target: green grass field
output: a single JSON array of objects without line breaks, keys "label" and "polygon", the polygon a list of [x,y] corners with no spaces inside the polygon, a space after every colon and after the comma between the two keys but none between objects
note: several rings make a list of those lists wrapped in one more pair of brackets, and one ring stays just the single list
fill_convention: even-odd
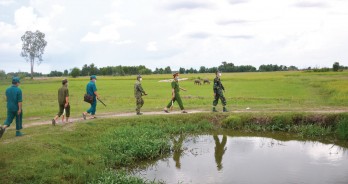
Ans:
[{"label": "green grass field", "polygon": [[[202,134],[225,131],[223,129],[235,129],[247,135],[267,136],[276,132],[284,132],[290,138],[285,139],[306,139],[326,141],[347,147],[348,131],[347,113],[339,114],[331,113],[315,114],[306,114],[301,111],[317,110],[330,112],[334,110],[342,110],[347,111],[348,89],[348,71],[335,73],[331,72],[322,73],[288,72],[256,73],[241,73],[223,74],[222,81],[226,89],[225,95],[228,101],[228,108],[233,111],[245,111],[245,107],[251,107],[250,112],[242,113],[204,113],[181,115],[157,115],[111,118],[90,120],[80,123],[54,126],[50,125],[33,126],[22,130],[26,135],[22,137],[15,137],[15,128],[8,129],[0,141],[0,183],[153,183],[131,175],[122,169],[129,169],[140,161],[156,159],[171,153],[176,148],[170,146],[170,140],[179,134]],[[24,96],[24,123],[29,123],[35,121],[49,121],[57,112],[57,90],[61,85],[62,78],[52,78],[48,79],[22,80],[21,86]],[[97,83],[98,90],[102,98],[108,106],[104,108],[99,102],[97,113],[109,113],[134,112],[135,102],[133,95],[134,75],[124,77],[99,77]],[[212,89],[212,84],[199,86],[192,84],[197,77],[213,80],[214,74],[196,74],[194,75],[181,75],[181,77],[190,79],[181,82],[181,86],[187,89],[187,92],[181,92],[185,106],[189,111],[194,109],[210,111],[213,98]],[[170,83],[158,82],[159,80],[170,79],[172,75],[150,75],[143,77],[143,87],[149,95],[145,97],[144,111],[161,111],[168,102],[171,94]],[[82,100],[86,85],[90,79],[84,78],[69,79],[69,85],[72,110],[72,117],[80,117],[81,113],[90,106]],[[0,120],[4,121],[6,113],[6,107],[5,96],[1,95]],[[3,80],[0,84],[0,93],[3,94],[10,82]],[[273,112],[280,111],[297,111],[295,112]],[[175,105],[176,110],[180,109]]]},{"label": "green grass field", "polygon": [[[326,110],[347,109],[348,93],[348,71],[342,72],[327,72],[323,73],[305,72],[281,72],[259,73],[224,73],[222,77],[222,82],[226,89],[225,97],[227,97],[228,109],[234,111],[245,110],[248,106],[253,111],[272,111],[276,110],[283,111]],[[47,78],[49,79],[22,80],[21,87],[24,96],[24,122],[48,120],[56,114],[58,110],[57,99],[57,91],[61,84],[62,78]],[[97,113],[124,112],[135,112],[135,100],[133,94],[133,86],[135,82],[135,76],[115,77],[108,76],[108,77],[99,76],[97,83],[98,90],[102,99],[108,106],[104,107],[99,103],[97,109]],[[181,93],[186,110],[192,109],[211,110],[213,95],[212,84],[199,86],[193,84],[193,80],[197,78],[213,80],[215,74],[187,74],[179,76],[182,78],[188,78],[190,80],[181,81],[180,85],[189,91]],[[142,111],[161,111],[165,105],[170,101],[171,91],[170,83],[157,81],[165,79],[171,79],[171,75],[149,75],[143,77],[143,88],[149,95],[144,97],[145,103]],[[89,105],[82,100],[89,78],[84,77],[74,79],[69,77],[70,98],[72,110],[72,117],[79,117],[83,111],[89,108]],[[2,99],[0,103],[0,120],[3,121],[6,114],[5,90],[10,85],[10,81],[1,80],[0,85],[0,99]],[[179,110],[177,104],[174,109]],[[220,103],[218,107],[221,111]]]},{"label": "green grass field", "polygon": [[[172,146],[171,141],[179,135],[188,135],[222,133],[231,129],[236,129],[240,131],[234,131],[233,135],[271,137],[284,141],[296,139],[302,139],[318,140],[347,147],[348,133],[348,113],[328,113],[324,115],[312,113],[196,113],[198,114],[172,115],[140,116],[89,120],[82,123],[75,123],[59,126],[45,125],[25,128],[26,135],[22,137],[14,137],[15,129],[8,130],[0,141],[0,183],[10,184],[15,183],[96,183],[104,184],[143,183],[153,183],[136,177],[125,171],[132,168],[142,161],[150,161],[154,162],[159,158],[167,156],[174,150],[184,148]],[[338,141],[339,138],[346,141]]]}]

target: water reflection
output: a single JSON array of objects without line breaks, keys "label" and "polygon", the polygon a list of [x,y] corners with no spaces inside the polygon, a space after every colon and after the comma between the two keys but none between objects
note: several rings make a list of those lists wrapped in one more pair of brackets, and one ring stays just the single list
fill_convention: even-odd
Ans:
[{"label": "water reflection", "polygon": [[250,184],[255,183],[261,184],[278,183],[314,183],[318,184],[335,183],[348,183],[348,154],[345,148],[335,145],[309,141],[282,141],[270,138],[260,137],[235,137],[227,135],[207,135],[192,137],[187,137],[181,135],[172,139],[173,147],[173,152],[169,159],[162,159],[143,170],[136,172],[136,174],[151,181],[156,180],[166,181],[166,183],[246,183]]},{"label": "water reflection", "polygon": [[215,142],[215,161],[219,172],[223,167],[222,164],[222,159],[225,152],[227,148],[225,147],[227,142],[227,136],[225,135],[223,135],[221,143],[218,136],[216,135],[214,135],[213,138]]},{"label": "water reflection", "polygon": [[173,140],[173,145],[174,149],[173,154],[173,159],[175,162],[175,164],[176,168],[180,169],[181,168],[180,157],[181,157],[183,152],[184,152],[183,147],[183,142],[185,138],[181,133],[177,139],[175,137]]}]

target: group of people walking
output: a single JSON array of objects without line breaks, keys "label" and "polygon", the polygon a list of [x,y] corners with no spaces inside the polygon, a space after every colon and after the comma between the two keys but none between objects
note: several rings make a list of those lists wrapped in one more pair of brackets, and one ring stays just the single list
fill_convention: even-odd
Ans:
[{"label": "group of people walking", "polygon": [[[4,126],[0,127],[0,138],[1,138],[6,129],[10,126],[14,119],[16,119],[16,136],[21,136],[24,134],[20,131],[22,128],[22,119],[23,115],[22,106],[22,92],[19,87],[20,83],[20,79],[17,77],[12,78],[12,86],[6,89],[7,109],[7,118],[4,123]],[[69,122],[70,112],[69,92],[68,85],[68,80],[64,79],[62,82],[62,87],[58,89],[58,100],[59,110],[56,116],[52,120],[52,125],[56,125],[58,118],[62,117],[62,122]],[[99,99],[99,94],[97,90],[96,82],[97,78],[95,75],[92,75],[89,82],[86,87],[86,94],[92,98],[89,102],[91,106],[87,111],[82,113],[82,118],[86,121],[88,114],[91,119],[97,118],[95,116],[97,104],[97,99]],[[169,113],[168,109],[172,109],[175,102],[177,102],[183,114],[188,112],[184,108],[182,100],[180,96],[180,90],[186,91],[187,90],[179,86],[179,73],[175,73],[173,76],[173,80],[171,83],[172,90],[171,91],[171,99],[167,106],[164,108],[164,112]],[[217,113],[216,106],[220,98],[223,106],[223,112],[227,112],[226,105],[226,100],[223,93],[225,89],[220,80],[221,74],[220,70],[215,72],[216,76],[214,80],[214,84],[213,88],[214,94],[214,98],[212,111]],[[134,85],[134,95],[136,99],[136,115],[142,115],[141,110],[142,106],[144,105],[144,101],[142,97],[148,95],[144,90],[141,84],[142,80],[142,76],[138,74],[136,83]]]}]

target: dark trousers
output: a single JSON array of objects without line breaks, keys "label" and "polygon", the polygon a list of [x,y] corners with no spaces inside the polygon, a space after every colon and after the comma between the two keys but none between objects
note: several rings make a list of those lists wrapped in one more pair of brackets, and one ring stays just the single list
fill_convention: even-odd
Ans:
[{"label": "dark trousers", "polygon": [[213,106],[216,106],[218,104],[218,100],[220,99],[223,106],[226,106],[227,103],[222,91],[220,90],[215,92],[215,97],[213,102]]},{"label": "dark trousers", "polygon": [[60,103],[59,107],[59,111],[57,115],[58,115],[59,118],[63,113],[64,112],[64,108],[66,111],[66,117],[70,117],[70,104],[67,104],[69,105],[65,108],[65,105],[66,104],[61,105]]},{"label": "dark trousers", "polygon": [[7,125],[9,127],[13,121],[14,118],[16,118],[16,129],[17,131],[22,129],[22,124],[23,110],[22,112],[19,116],[17,111],[7,111],[7,118],[4,123],[4,125]]}]

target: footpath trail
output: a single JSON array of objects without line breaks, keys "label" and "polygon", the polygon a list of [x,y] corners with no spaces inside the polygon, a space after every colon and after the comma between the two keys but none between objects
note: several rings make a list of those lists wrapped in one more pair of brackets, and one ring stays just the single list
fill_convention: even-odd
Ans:
[{"label": "footpath trail", "polygon": [[[348,112],[348,110],[344,109],[334,110],[319,110],[315,109],[317,110],[296,111],[255,111],[249,110],[229,111],[228,113],[251,113],[270,112],[297,112],[318,113],[341,113]],[[98,115],[96,119],[110,118],[121,117],[133,117],[138,116],[133,112],[129,112],[127,113],[106,113]],[[150,112],[143,112],[144,114],[140,116],[159,115],[166,115],[177,114],[181,114],[181,111],[173,111],[169,113],[165,113],[164,111],[154,111]],[[23,125],[24,129],[25,128],[36,126],[52,124],[52,120],[48,119],[47,121],[41,121],[28,123]],[[87,115],[87,119],[85,121],[82,117],[82,113],[80,118],[71,118],[68,120],[72,123],[74,123],[81,122],[90,120]],[[197,110],[190,110],[189,109],[188,114],[205,113],[212,113],[211,111]],[[58,118],[57,124],[62,124]]]},{"label": "footpath trail", "polygon": [[[128,113],[108,113],[98,114],[96,119],[110,118],[121,117],[126,117],[139,116],[134,113],[134,112]],[[140,116],[157,115],[164,115],[177,114],[181,114],[181,111],[175,111],[168,113],[163,112],[165,111],[156,111],[152,112],[143,112],[143,115]],[[23,128],[25,128],[42,125],[52,124],[52,120],[50,119],[46,121],[35,122],[27,123],[28,124],[23,124]],[[87,115],[87,117],[85,121],[82,117],[82,112],[80,118],[71,118],[69,119],[70,123],[73,123],[86,121],[91,120]],[[191,110],[187,113],[191,114],[198,113],[207,113],[211,111],[194,110]],[[57,121],[57,124],[62,124],[59,118]]]}]

